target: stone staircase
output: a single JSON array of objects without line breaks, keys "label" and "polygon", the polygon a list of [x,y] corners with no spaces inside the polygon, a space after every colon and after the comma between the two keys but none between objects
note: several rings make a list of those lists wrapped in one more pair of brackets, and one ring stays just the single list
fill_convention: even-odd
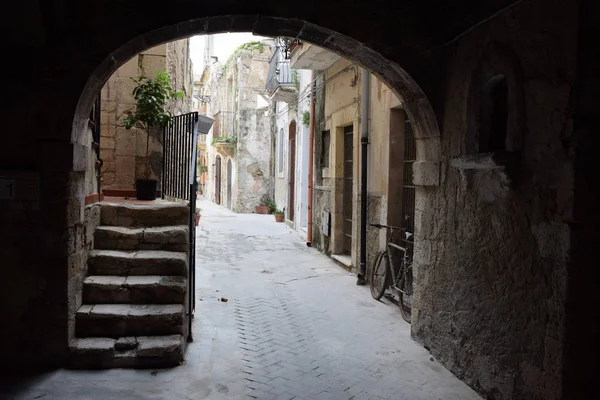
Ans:
[{"label": "stone staircase", "polygon": [[154,205],[139,205],[100,203],[100,225],[96,228],[94,236],[94,248],[88,258],[88,274],[83,283],[82,304],[75,316],[75,337],[70,344],[71,365],[75,368],[157,368],[174,366],[182,363],[187,337],[188,265],[189,236],[188,232],[189,208],[184,205],[167,202],[159,202]]}]

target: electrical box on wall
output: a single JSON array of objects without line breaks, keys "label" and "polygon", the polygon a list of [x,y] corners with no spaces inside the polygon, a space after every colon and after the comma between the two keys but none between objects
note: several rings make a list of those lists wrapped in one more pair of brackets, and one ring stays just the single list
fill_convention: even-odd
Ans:
[{"label": "electrical box on wall", "polygon": [[321,227],[322,231],[322,233],[325,237],[330,235],[330,223],[331,213],[327,211],[323,211],[322,214],[322,220],[321,218],[322,223]]}]

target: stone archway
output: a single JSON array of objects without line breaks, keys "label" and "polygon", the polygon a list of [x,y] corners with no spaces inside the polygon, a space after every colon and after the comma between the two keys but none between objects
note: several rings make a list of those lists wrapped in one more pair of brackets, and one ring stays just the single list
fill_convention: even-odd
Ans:
[{"label": "stone archway", "polygon": [[[130,58],[141,51],[159,44],[199,34],[208,34],[251,31],[256,34],[268,36],[281,36],[294,37],[321,47],[338,54],[370,70],[374,75],[387,84],[402,102],[406,113],[413,124],[417,150],[417,161],[414,165],[414,185],[421,187],[436,187],[441,184],[440,167],[441,153],[440,132],[436,115],[428,98],[417,82],[402,66],[378,53],[364,43],[337,32],[306,21],[290,18],[267,17],[258,15],[228,15],[196,19],[172,24],[142,34],[124,43],[101,61],[85,84],[78,102],[73,120],[72,141],[78,142],[86,124],[89,113],[97,94],[111,74]],[[415,202],[417,206],[415,226],[415,235],[419,238],[421,219],[417,216],[432,204],[433,194],[431,190],[417,190]],[[417,247],[414,258],[418,261],[421,256],[421,248]],[[406,61],[410,66],[414,65],[408,56]]]}]

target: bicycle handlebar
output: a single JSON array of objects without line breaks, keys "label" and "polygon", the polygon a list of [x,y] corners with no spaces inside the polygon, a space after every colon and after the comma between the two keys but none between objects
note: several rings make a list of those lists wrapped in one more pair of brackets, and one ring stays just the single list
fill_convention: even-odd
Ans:
[{"label": "bicycle handlebar", "polygon": [[407,229],[402,227],[385,225],[381,224],[369,224],[370,226],[378,228],[383,228],[395,230],[402,230],[407,231]]}]

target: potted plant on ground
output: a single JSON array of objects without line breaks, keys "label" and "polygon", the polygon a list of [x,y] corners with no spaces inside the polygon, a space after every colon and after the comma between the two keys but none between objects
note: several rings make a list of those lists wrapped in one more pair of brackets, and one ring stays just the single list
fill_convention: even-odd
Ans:
[{"label": "potted plant on ground", "polygon": [[275,217],[276,222],[283,222],[284,220],[284,213],[282,210],[276,209],[273,213]]},{"label": "potted plant on ground", "polygon": [[255,212],[258,214],[267,214],[272,211],[272,208],[276,206],[274,206],[274,201],[272,200],[268,194],[264,194],[261,198],[260,203],[260,205],[255,207]]},{"label": "potted plant on ground", "polygon": [[196,208],[195,213],[195,226],[198,226],[200,221],[201,212],[201,208]]},{"label": "potted plant on ground", "polygon": [[128,130],[136,126],[146,130],[146,169],[144,178],[136,178],[135,185],[136,193],[136,197],[141,200],[153,200],[156,198],[157,180],[150,177],[149,147],[150,139],[150,128],[164,128],[166,124],[172,120],[172,114],[165,108],[171,100],[179,99],[183,97],[183,92],[174,90],[170,85],[169,76],[167,72],[159,72],[155,78],[140,77],[132,80],[137,84],[132,93],[136,102],[136,108],[134,112],[128,112],[127,117],[124,121],[124,126]]}]

